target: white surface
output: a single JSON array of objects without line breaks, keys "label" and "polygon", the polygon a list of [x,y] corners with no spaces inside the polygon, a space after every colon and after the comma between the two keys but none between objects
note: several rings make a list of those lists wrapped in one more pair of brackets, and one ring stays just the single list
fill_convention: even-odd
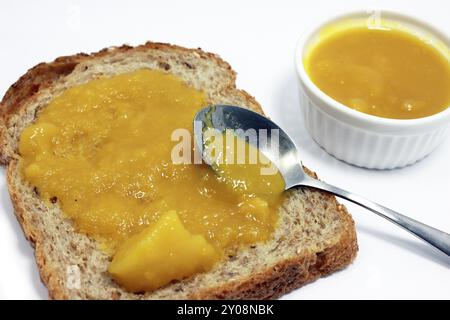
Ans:
[{"label": "white surface", "polygon": [[[392,171],[371,171],[350,166],[335,159],[317,146],[306,133],[300,116],[293,58],[296,41],[301,31],[310,21],[342,9],[383,7],[414,15],[431,22],[446,32],[450,32],[449,1],[370,1],[313,1],[301,2],[225,1],[221,4],[217,1],[163,1],[159,2],[71,1],[31,1],[3,0],[0,5],[0,38],[3,46],[0,52],[0,92],[2,93],[30,67],[40,62],[81,51],[95,51],[110,45],[126,43],[137,44],[150,40],[174,43],[190,47],[201,47],[206,50],[218,53],[238,72],[238,86],[246,89],[257,98],[268,115],[281,124],[295,139],[302,152],[304,163],[319,173],[320,177],[329,182],[361,194],[431,225],[450,231],[450,139],[427,158],[411,167]],[[346,269],[285,296],[286,299],[371,298],[450,298],[450,260],[398,228],[370,213],[353,205],[348,205],[356,222],[360,249],[356,262]],[[4,179],[4,170],[0,172],[0,299],[21,298],[42,299],[47,297],[46,289],[40,282],[32,250],[26,241],[13,214]]]}]

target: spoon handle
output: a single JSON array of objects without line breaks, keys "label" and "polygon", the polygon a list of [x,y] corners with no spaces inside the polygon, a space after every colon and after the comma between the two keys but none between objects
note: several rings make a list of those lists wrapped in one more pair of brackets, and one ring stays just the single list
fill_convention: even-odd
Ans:
[{"label": "spoon handle", "polygon": [[300,185],[314,188],[329,192],[335,195],[359,205],[388,220],[403,228],[419,238],[427,242],[447,255],[450,256],[450,234],[431,227],[413,219],[392,210],[369,200],[363,197],[315,179],[307,179],[298,184]]}]

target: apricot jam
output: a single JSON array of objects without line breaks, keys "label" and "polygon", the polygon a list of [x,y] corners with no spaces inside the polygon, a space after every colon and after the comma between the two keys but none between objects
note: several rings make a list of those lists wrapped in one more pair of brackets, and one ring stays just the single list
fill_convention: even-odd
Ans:
[{"label": "apricot jam", "polygon": [[339,31],[335,31],[331,28],[330,32],[324,34],[324,38],[311,48],[306,57],[304,63],[307,72],[311,79],[323,92],[346,106],[361,112],[385,118],[402,119],[412,119],[426,117],[440,112],[448,108],[450,104],[450,65],[448,59],[448,49],[439,50],[427,42],[406,31],[388,28],[349,27]]},{"label": "apricot jam", "polygon": [[[74,224],[78,231],[97,239],[107,253],[115,257],[109,269],[114,278],[126,288],[132,291],[152,290],[169,282],[209,269],[231,247],[267,240],[276,226],[278,208],[283,198],[284,183],[279,173],[264,178],[265,192],[251,189],[252,185],[258,186],[260,174],[245,175],[239,182],[249,188],[234,188],[224,179],[205,164],[173,164],[171,158],[171,151],[175,143],[171,139],[172,132],[180,127],[191,131],[193,117],[198,110],[208,104],[205,93],[190,87],[176,76],[148,69],[142,69],[133,72],[95,80],[66,90],[49,103],[39,114],[37,120],[22,132],[19,147],[23,176],[29,183],[37,188],[42,199],[56,199],[63,212]],[[235,167],[242,172],[241,164]]]}]

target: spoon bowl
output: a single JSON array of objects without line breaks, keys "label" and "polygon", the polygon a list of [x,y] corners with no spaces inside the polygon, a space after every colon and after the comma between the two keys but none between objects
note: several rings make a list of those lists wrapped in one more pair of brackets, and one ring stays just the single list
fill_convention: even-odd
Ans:
[{"label": "spoon bowl", "polygon": [[[285,182],[285,188],[289,189],[294,186],[306,176],[298,156],[297,149],[292,139],[275,123],[263,116],[250,110],[240,107],[225,105],[215,105],[204,108],[196,114],[194,121],[194,137],[197,150],[204,150],[204,137],[203,133],[206,128],[212,128],[222,133],[228,129],[232,129],[235,135],[256,147],[277,167]],[[209,160],[203,155],[203,159],[209,164]]]}]

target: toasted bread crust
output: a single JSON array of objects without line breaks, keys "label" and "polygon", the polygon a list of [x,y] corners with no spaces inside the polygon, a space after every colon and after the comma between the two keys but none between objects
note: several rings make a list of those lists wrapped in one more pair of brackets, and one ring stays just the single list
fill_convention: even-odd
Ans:
[{"label": "toasted bread crust", "polygon": [[17,160],[12,160],[7,167],[7,181],[11,199],[16,217],[21,226],[25,236],[35,250],[35,257],[41,279],[47,288],[49,293],[49,297],[53,299],[68,299],[65,288],[63,287],[58,279],[58,275],[54,271],[53,267],[48,262],[45,258],[45,253],[42,246],[43,242],[48,240],[39,229],[35,228],[35,224],[26,215],[27,208],[25,203],[21,198],[20,193],[14,188],[13,177],[14,170],[17,170],[18,165]]},{"label": "toasted bread crust", "polygon": [[[61,57],[50,63],[42,63],[32,68],[8,89],[0,104],[0,162],[7,167],[8,186],[17,219],[21,225],[25,235],[35,249],[35,255],[41,278],[48,289],[50,298],[57,299],[66,299],[70,298],[66,288],[52,265],[47,259],[42,245],[44,241],[48,241],[42,231],[35,227],[34,221],[27,213],[28,208],[19,191],[14,187],[13,176],[18,169],[17,150],[12,150],[8,145],[7,130],[10,126],[10,119],[14,116],[21,116],[25,105],[37,95],[40,90],[52,86],[54,82],[69,75],[80,62],[119,52],[126,52],[130,50],[146,51],[155,49],[162,50],[173,50],[183,52],[196,52],[201,58],[212,59],[228,71],[233,81],[228,84],[224,90],[240,95],[244,101],[255,110],[262,112],[261,108],[254,98],[245,91],[236,89],[235,82],[236,75],[229,65],[218,56],[214,54],[204,52],[200,49],[189,49],[168,44],[147,42],[143,45],[135,47],[125,46],[105,49],[89,55],[83,53],[66,57]],[[338,204],[334,196],[327,195],[327,199],[334,205],[338,206],[339,216],[345,226],[345,230],[336,244],[319,253],[301,253],[294,259],[281,261],[265,270],[243,280],[227,283],[221,286],[197,292],[188,297],[194,299],[267,299],[276,298],[292,290],[321,277],[343,268],[354,260],[358,249],[354,223],[344,206]],[[316,177],[314,173],[307,171],[310,175]],[[111,299],[120,298],[113,295]]]}]

